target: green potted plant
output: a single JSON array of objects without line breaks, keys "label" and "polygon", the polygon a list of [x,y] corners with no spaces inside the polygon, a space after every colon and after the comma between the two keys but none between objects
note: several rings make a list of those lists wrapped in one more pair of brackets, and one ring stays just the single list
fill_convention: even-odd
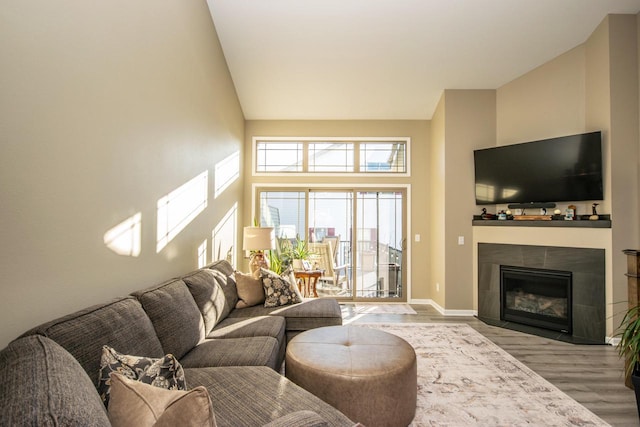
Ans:
[{"label": "green potted plant", "polygon": [[298,234],[294,243],[288,239],[282,239],[280,246],[280,252],[282,255],[282,260],[285,267],[292,265],[295,270],[302,270],[302,261],[309,259],[310,252],[306,240],[301,240],[299,234]]},{"label": "green potted plant", "polygon": [[284,271],[283,264],[283,260],[276,251],[270,250],[269,253],[269,270],[270,270],[278,274],[280,274]]},{"label": "green potted plant", "polygon": [[296,239],[295,244],[291,245],[289,256],[294,269],[303,269],[302,260],[308,260],[310,253],[306,240],[301,240],[299,235],[296,235]]},{"label": "green potted plant", "polygon": [[640,415],[640,305],[636,305],[627,310],[620,325],[616,336],[620,337],[620,341],[617,346],[618,354],[625,359],[625,378],[630,378],[631,383],[635,391],[637,407]]}]

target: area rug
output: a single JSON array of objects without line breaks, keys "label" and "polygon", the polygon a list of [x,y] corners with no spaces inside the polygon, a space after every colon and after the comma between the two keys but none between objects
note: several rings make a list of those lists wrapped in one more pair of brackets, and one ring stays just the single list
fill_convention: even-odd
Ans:
[{"label": "area rug", "polygon": [[407,304],[355,304],[354,308],[354,312],[358,314],[416,314],[415,310],[411,306]]},{"label": "area rug", "polygon": [[370,323],[355,325],[379,329],[402,337],[414,347],[418,361],[418,387],[417,410],[412,426],[584,426],[609,426],[604,421],[466,324],[380,324]]}]

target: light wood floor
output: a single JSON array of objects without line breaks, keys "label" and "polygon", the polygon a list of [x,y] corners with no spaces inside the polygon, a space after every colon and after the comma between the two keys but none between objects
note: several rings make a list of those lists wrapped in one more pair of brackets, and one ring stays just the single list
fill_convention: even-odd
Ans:
[{"label": "light wood floor", "polygon": [[351,306],[345,305],[343,309],[343,319],[352,319],[352,324],[363,323],[466,323],[485,336],[530,368],[614,427],[631,426],[639,426],[640,424],[633,391],[625,387],[622,373],[623,367],[614,347],[606,345],[575,345],[490,326],[473,317],[444,317],[429,305],[411,305],[418,315],[371,314],[367,315],[356,314]]}]

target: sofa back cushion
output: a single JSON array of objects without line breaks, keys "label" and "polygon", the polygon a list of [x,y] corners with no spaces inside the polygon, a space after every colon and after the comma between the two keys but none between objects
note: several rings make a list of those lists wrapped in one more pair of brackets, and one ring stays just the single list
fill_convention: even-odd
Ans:
[{"label": "sofa back cushion", "polygon": [[134,298],[130,296],[119,298],[111,302],[93,306],[41,325],[27,332],[22,336],[37,334],[45,336],[53,340],[63,347],[76,358],[89,376],[96,384],[100,367],[100,362],[103,346],[107,345],[122,353],[140,355],[151,357],[161,357],[165,354],[150,319],[145,312],[140,303]]},{"label": "sofa back cushion", "polygon": [[[186,285],[181,279],[174,279],[160,285],[132,294],[137,297],[150,319],[163,348],[165,353],[170,353],[179,359],[204,339],[204,321],[200,311]],[[135,354],[141,356],[148,356],[144,354],[127,352],[127,354]],[[119,353],[124,351],[114,347]]]},{"label": "sofa back cushion", "polygon": [[111,426],[106,411],[91,379],[73,356],[53,341],[43,336],[33,335],[17,339],[0,352],[0,426],[46,426],[50,425],[67,426]]},{"label": "sofa back cushion", "polygon": [[234,276],[234,269],[228,261],[224,260],[220,260],[213,263],[205,268],[213,272],[219,286],[222,288],[226,301],[224,319],[235,307],[238,300],[237,288]]},{"label": "sofa back cushion", "polygon": [[205,268],[193,272],[182,277],[193,297],[204,319],[205,331],[205,335],[211,332],[218,323],[226,318],[234,307],[237,300],[237,293],[235,282],[227,277],[221,271]]}]

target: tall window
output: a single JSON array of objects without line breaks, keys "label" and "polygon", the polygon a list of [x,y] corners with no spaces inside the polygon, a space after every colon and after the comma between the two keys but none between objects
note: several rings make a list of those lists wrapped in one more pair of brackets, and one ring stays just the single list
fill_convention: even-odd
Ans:
[{"label": "tall window", "polygon": [[275,235],[279,238],[294,238],[299,235],[303,240],[306,239],[306,214],[305,210],[306,202],[306,192],[302,191],[265,191],[260,193],[260,223],[264,226],[271,226],[275,228]]},{"label": "tall window", "polygon": [[410,138],[286,138],[254,137],[254,173],[258,175],[263,174],[350,174],[392,174],[408,176],[409,172],[408,167],[409,146]]}]

